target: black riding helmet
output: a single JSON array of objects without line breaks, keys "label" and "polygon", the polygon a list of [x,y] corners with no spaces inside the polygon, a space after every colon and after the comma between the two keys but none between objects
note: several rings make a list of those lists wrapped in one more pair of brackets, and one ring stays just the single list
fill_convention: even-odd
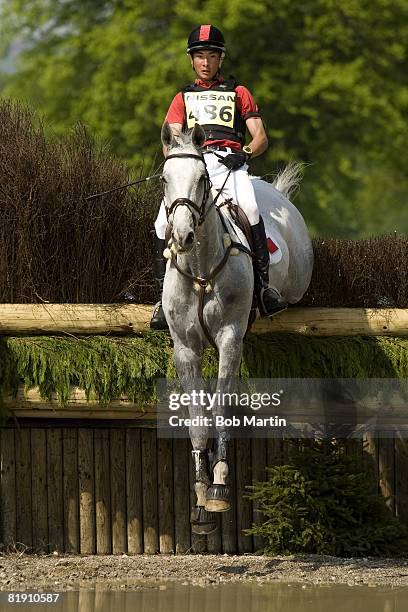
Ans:
[{"label": "black riding helmet", "polygon": [[219,51],[222,55],[225,54],[225,42],[223,34],[219,29],[212,25],[200,25],[191,32],[188,39],[187,48],[187,53],[191,54],[195,51],[204,50],[214,50]]}]

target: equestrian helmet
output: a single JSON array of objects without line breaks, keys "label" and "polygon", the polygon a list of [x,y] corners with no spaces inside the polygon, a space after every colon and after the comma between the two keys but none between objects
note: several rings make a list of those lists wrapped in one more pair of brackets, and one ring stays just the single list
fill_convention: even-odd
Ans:
[{"label": "equestrian helmet", "polygon": [[225,41],[222,32],[216,27],[212,25],[200,25],[191,32],[188,39],[187,48],[187,53],[191,54],[195,51],[204,50],[214,50],[218,51],[222,54],[225,54]]}]

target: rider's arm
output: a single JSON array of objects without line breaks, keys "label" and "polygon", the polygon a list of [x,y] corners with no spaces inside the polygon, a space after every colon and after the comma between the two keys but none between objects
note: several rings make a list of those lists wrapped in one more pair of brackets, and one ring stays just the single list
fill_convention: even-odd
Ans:
[{"label": "rider's arm", "polygon": [[[174,135],[177,135],[181,133],[182,129],[182,124],[178,123],[170,123],[169,125]],[[163,145],[163,154],[166,159],[168,152],[168,147],[165,145]]]},{"label": "rider's arm", "polygon": [[251,142],[248,143],[248,146],[253,150],[252,157],[256,157],[260,155],[267,150],[268,146],[268,140],[261,117],[251,117],[246,120],[246,125],[250,134],[252,138]]},{"label": "rider's arm", "polygon": [[245,122],[252,139],[247,145],[253,150],[252,157],[260,156],[268,147],[268,139],[264,127],[258,105],[256,103],[250,91],[244,86],[238,85],[236,88],[238,109]]}]

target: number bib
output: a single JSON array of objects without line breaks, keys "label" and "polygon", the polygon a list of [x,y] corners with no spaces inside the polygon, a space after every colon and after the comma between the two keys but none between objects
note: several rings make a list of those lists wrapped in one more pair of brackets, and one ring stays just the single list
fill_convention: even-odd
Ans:
[{"label": "number bib", "polygon": [[184,92],[184,99],[186,111],[187,125],[189,129],[194,127],[195,123],[202,125],[214,125],[233,129],[234,125],[236,104],[236,92],[227,91],[229,92],[221,91],[200,92]]}]

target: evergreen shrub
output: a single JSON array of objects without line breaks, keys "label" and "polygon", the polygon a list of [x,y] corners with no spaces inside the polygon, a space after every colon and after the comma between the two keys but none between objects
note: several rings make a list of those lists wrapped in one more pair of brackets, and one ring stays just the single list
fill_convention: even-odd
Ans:
[{"label": "evergreen shrub", "polygon": [[304,441],[301,448],[294,446],[290,449],[287,464],[267,468],[268,480],[254,484],[248,497],[259,504],[258,508],[266,520],[245,531],[249,535],[261,536],[266,541],[262,551],[267,554],[290,554],[297,553],[342,556],[371,556],[406,555],[408,548],[408,529],[392,515],[386,504],[387,500],[379,492],[371,458],[367,455],[345,455],[337,441],[327,440]]}]

